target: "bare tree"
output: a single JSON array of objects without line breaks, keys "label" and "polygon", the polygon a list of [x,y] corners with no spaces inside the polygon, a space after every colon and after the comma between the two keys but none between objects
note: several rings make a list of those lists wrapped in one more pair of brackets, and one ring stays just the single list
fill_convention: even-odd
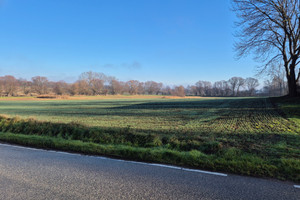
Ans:
[{"label": "bare tree", "polygon": [[28,81],[25,79],[19,78],[21,79],[18,79],[20,90],[24,95],[27,95],[31,92],[32,82]]},{"label": "bare tree", "polygon": [[57,81],[59,82],[54,82],[53,87],[53,92],[57,95],[62,95],[67,93],[68,91],[68,84],[64,81]]},{"label": "bare tree", "polygon": [[12,96],[16,94],[18,87],[18,82],[16,78],[10,75],[6,75],[6,76],[0,78],[1,80],[2,88],[5,95],[6,96]]},{"label": "bare tree", "polygon": [[207,81],[198,81],[196,84],[197,91],[198,95],[203,96],[207,96],[209,95],[210,97],[211,93],[210,95],[211,91],[210,91],[212,87],[212,86],[211,82]]},{"label": "bare tree", "polygon": [[238,83],[238,77],[233,77],[229,79],[228,82],[230,84],[232,93],[232,96],[236,96],[236,93],[235,93]]},{"label": "bare tree", "polygon": [[245,83],[246,86],[249,92],[249,95],[252,96],[254,95],[255,90],[259,85],[259,81],[257,79],[249,77],[250,78],[246,78]]},{"label": "bare tree", "polygon": [[124,88],[123,87],[124,83],[123,85],[121,81],[120,83],[118,80],[112,80],[110,84],[111,93],[114,95],[120,94],[122,93]]},{"label": "bare tree", "polygon": [[46,77],[36,76],[32,78],[32,84],[33,90],[39,94],[47,94],[48,90],[48,79]]},{"label": "bare tree", "polygon": [[170,86],[166,86],[162,88],[162,94],[165,95],[171,95],[172,91],[171,87]]},{"label": "bare tree", "polygon": [[274,64],[276,65],[272,65],[271,69],[270,69],[268,74],[274,85],[276,85],[278,89],[276,90],[279,90],[279,94],[277,95],[286,95],[287,90],[286,85],[285,76],[285,72],[283,68],[282,68],[280,64]]},{"label": "bare tree", "polygon": [[180,86],[176,86],[173,91],[172,94],[172,95],[177,96],[184,97],[185,95],[185,89],[182,85]]},{"label": "bare tree", "polygon": [[240,77],[233,77],[229,79],[228,82],[230,84],[233,97],[234,96],[238,96],[240,91],[240,88],[244,86],[245,82],[245,79],[244,79]]},{"label": "bare tree", "polygon": [[140,95],[141,94],[145,94],[145,83],[141,82],[139,82],[138,87],[138,94]]},{"label": "bare tree", "polygon": [[283,61],[287,80],[288,82],[289,96],[297,96],[297,81],[299,81],[300,74],[300,70],[298,66],[300,53],[300,44],[299,40],[300,36],[300,8],[298,0],[233,0],[233,8],[236,13],[239,20],[237,24],[242,30],[236,35],[241,39],[235,46],[239,56],[247,55],[248,53],[253,52],[258,60],[264,63],[264,69],[268,68],[272,63],[276,62]]},{"label": "bare tree", "polygon": [[274,78],[270,80],[266,80],[264,83],[263,92],[265,95],[272,96],[278,96],[283,94],[282,91],[282,86],[280,82],[279,83],[278,79]]},{"label": "bare tree", "polygon": [[138,85],[139,87],[139,81],[135,80],[131,80],[127,82],[126,83],[127,88],[128,86],[128,91],[130,95],[134,95],[138,93],[138,87],[139,89]]},{"label": "bare tree", "polygon": [[75,83],[78,85],[78,94],[83,95],[92,95],[92,93],[90,89],[89,84],[88,85],[87,81],[83,80],[79,80]]},{"label": "bare tree", "polygon": [[148,81],[146,82],[145,83],[145,92],[147,92],[149,94],[158,94],[163,86],[163,84],[162,83],[158,83],[154,81]]},{"label": "bare tree", "polygon": [[78,95],[79,93],[79,89],[80,91],[78,82],[74,82],[76,83],[71,84],[69,88],[69,93],[72,95]]},{"label": "bare tree", "polygon": [[238,82],[237,83],[237,90],[236,95],[239,96],[241,87],[244,87],[245,83],[245,79],[241,78],[242,77],[237,77]]},{"label": "bare tree", "polygon": [[104,89],[104,84],[105,82],[109,82],[112,78],[111,77],[107,77],[105,74],[96,72],[88,71],[90,72],[85,72],[80,75],[79,78],[80,81],[84,81],[88,84],[89,90],[89,94],[96,95],[98,95],[102,93]]}]

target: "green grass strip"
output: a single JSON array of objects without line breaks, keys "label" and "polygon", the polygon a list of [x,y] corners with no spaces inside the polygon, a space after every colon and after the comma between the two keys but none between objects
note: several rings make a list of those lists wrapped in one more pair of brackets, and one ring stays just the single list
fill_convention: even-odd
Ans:
[{"label": "green grass strip", "polygon": [[251,154],[247,154],[235,148],[231,148],[221,155],[208,155],[196,150],[188,151],[180,151],[172,150],[160,147],[154,148],[135,147],[123,145],[99,144],[89,142],[85,142],[77,140],[69,140],[47,136],[27,135],[0,132],[0,141],[27,146],[46,149],[51,149],[93,155],[104,155],[106,156],[139,161],[162,163],[209,170],[222,172],[226,172],[259,177],[270,177],[285,180],[290,180],[296,182],[300,182],[300,160],[294,159],[279,159],[272,161],[266,160]]}]

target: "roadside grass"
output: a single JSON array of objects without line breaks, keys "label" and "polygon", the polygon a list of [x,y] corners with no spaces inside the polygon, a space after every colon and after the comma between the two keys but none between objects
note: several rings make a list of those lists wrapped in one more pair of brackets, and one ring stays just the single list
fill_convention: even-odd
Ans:
[{"label": "roadside grass", "polygon": [[202,169],[263,177],[269,177],[300,182],[300,125],[297,121],[299,117],[299,101],[295,100],[291,102],[280,98],[218,98],[214,99],[204,98],[200,99],[125,99],[103,100],[84,100],[30,101],[0,101],[0,113],[10,116],[0,115],[0,141],[42,148],[63,150],[87,154],[103,155],[128,159],[171,164]]},{"label": "roadside grass", "polygon": [[249,154],[235,148],[230,148],[219,154],[213,155],[209,155],[197,150],[183,151],[172,150],[160,147],[154,148],[133,147],[126,145],[113,145],[97,144],[89,142],[85,142],[78,140],[68,140],[46,136],[30,135],[6,133],[0,132],[0,140],[5,142],[39,148],[65,151],[91,155],[103,155],[115,158],[119,158],[140,161],[152,162],[176,165],[186,167],[190,167],[209,170],[234,173],[244,175],[248,175],[260,177],[271,177],[283,180],[291,180],[296,182],[300,182],[299,170],[300,168],[300,160],[287,159],[267,160],[255,155]]}]

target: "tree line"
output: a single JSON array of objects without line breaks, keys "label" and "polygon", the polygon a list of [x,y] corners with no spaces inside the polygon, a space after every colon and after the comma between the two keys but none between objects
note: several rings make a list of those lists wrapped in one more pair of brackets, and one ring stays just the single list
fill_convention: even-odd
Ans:
[{"label": "tree line", "polygon": [[67,83],[64,81],[49,81],[47,77],[39,76],[32,77],[30,81],[21,78],[17,80],[14,76],[8,75],[0,77],[0,96],[24,96],[59,95],[68,95],[72,96],[79,95],[86,95],[90,96],[95,95],[121,95],[125,94],[130,95],[154,95],[193,96],[218,96],[222,97],[229,96],[256,96],[260,95],[271,96],[277,96],[287,94],[287,85],[283,77],[278,76],[280,75],[273,76],[271,80],[265,82],[263,89],[257,90],[260,82],[256,79],[251,77],[247,78],[237,77],[233,77],[228,80],[217,81],[213,83],[209,81],[198,81],[193,85],[189,85],[185,87],[181,85],[172,87],[159,82],[151,81],[141,82],[137,80],[121,81],[112,76],[108,76],[102,73],[89,71],[83,73],[79,76],[78,80],[73,83]]}]

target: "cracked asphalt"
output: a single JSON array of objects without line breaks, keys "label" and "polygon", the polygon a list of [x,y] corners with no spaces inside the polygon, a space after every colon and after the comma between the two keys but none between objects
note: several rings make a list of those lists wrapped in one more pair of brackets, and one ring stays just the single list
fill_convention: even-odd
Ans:
[{"label": "cracked asphalt", "polygon": [[287,200],[300,199],[300,189],[294,188],[294,183],[281,181],[231,175],[226,176],[219,176],[144,164],[111,159],[50,151],[29,149],[20,147],[0,144],[0,199],[6,200],[31,199],[120,199],[185,199],[189,200],[196,199],[214,199],[247,199],[276,200],[274,199]]}]

